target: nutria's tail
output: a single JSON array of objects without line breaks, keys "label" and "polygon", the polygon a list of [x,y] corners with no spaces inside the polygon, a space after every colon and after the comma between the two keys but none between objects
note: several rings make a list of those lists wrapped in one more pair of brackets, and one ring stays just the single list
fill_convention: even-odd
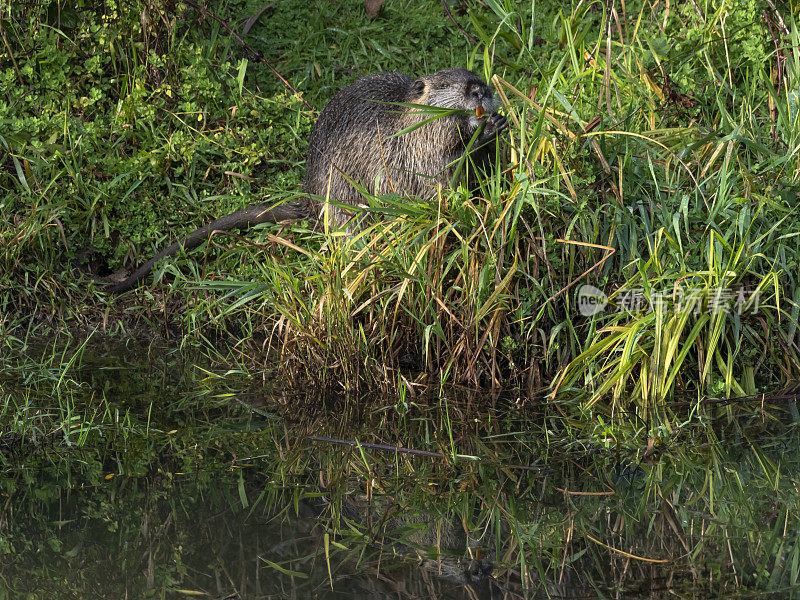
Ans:
[{"label": "nutria's tail", "polygon": [[189,250],[198,246],[206,240],[216,231],[228,231],[234,229],[245,229],[261,223],[300,219],[308,216],[308,203],[303,201],[289,204],[262,204],[249,207],[221,217],[194,231],[182,239],[165,248],[141,266],[132,274],[128,278],[111,288],[111,293],[120,293],[131,289],[136,283],[150,272],[156,262],[163,258],[173,255],[181,249]]}]

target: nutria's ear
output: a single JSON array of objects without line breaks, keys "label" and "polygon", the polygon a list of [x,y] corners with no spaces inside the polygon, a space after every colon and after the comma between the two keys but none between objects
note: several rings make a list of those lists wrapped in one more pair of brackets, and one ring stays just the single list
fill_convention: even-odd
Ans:
[{"label": "nutria's ear", "polygon": [[411,89],[414,94],[420,95],[424,92],[426,83],[422,79],[418,79],[412,84]]}]

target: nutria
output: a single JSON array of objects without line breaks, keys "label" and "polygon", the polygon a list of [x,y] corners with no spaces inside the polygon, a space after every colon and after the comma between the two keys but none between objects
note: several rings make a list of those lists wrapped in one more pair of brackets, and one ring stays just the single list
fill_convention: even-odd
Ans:
[{"label": "nutria", "polygon": [[[448,185],[461,167],[460,160],[469,147],[470,159],[484,168],[493,162],[496,136],[507,126],[506,119],[497,113],[494,98],[487,84],[472,72],[464,69],[444,69],[415,80],[398,73],[380,73],[364,77],[337,93],[325,107],[312,129],[306,159],[306,172],[303,189],[310,198],[291,204],[260,204],[226,215],[197,230],[160,252],[123,281],[112,288],[114,293],[128,290],[151,270],[157,260],[174,254],[182,248],[190,249],[199,245],[215,231],[242,229],[261,223],[322,216],[316,202],[327,199],[340,204],[359,205],[365,200],[353,183],[373,194],[393,193],[430,199],[439,184]],[[332,225],[354,229],[359,225],[350,222],[354,213],[337,205],[329,211]],[[424,105],[455,110],[409,131],[396,135],[435,116],[431,112],[397,103]]]},{"label": "nutria", "polygon": [[[493,564],[486,552],[477,544],[477,540],[466,530],[464,522],[458,515],[439,516],[407,506],[402,506],[380,495],[368,496],[361,494],[354,494],[337,500],[335,511],[355,525],[351,530],[362,528],[364,535],[378,545],[393,550],[395,554],[411,557],[416,556],[419,566],[444,579],[461,584],[477,584],[492,577]],[[331,499],[321,496],[321,505],[331,504]]]}]

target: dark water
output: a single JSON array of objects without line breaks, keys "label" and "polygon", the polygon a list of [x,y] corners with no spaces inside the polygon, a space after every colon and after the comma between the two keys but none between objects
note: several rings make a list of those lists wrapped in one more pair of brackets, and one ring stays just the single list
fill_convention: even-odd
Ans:
[{"label": "dark water", "polygon": [[241,505],[237,482],[221,474],[218,481],[201,484],[184,475],[168,480],[159,477],[119,480],[99,486],[65,491],[56,502],[38,502],[35,513],[21,509],[15,512],[16,543],[4,560],[5,594],[15,597],[57,598],[226,597],[237,594],[242,598],[346,598],[428,597],[432,593],[441,598],[493,597],[490,588],[498,586],[488,581],[472,586],[472,594],[462,584],[448,580],[446,568],[441,575],[434,567],[384,548],[382,555],[374,544],[353,544],[350,549],[330,548],[326,559],[323,528],[317,524],[322,515],[303,501],[297,513],[287,497],[283,513],[265,510],[262,503],[252,511]]},{"label": "dark water", "polygon": [[[629,598],[794,597],[800,560],[797,407],[786,405],[700,413],[653,438],[631,426],[599,418],[581,421],[552,406],[454,389],[433,398],[323,397],[276,380],[272,374],[222,368],[206,358],[152,346],[91,339],[87,345],[44,343],[22,346],[0,358],[0,458],[0,598],[413,598],[624,597]],[[393,452],[370,443],[426,452]]]}]

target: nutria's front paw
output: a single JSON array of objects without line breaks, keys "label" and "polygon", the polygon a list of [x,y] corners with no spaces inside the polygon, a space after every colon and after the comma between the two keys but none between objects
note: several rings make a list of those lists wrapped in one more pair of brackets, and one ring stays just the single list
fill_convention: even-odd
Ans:
[{"label": "nutria's front paw", "polygon": [[501,132],[507,128],[508,124],[506,117],[496,112],[487,117],[483,130],[480,137],[480,144],[483,144],[492,140],[498,136]]},{"label": "nutria's front paw", "polygon": [[506,117],[496,112],[488,117],[486,125],[486,129],[489,129],[493,131],[495,135],[498,134],[507,128],[508,124]]}]

